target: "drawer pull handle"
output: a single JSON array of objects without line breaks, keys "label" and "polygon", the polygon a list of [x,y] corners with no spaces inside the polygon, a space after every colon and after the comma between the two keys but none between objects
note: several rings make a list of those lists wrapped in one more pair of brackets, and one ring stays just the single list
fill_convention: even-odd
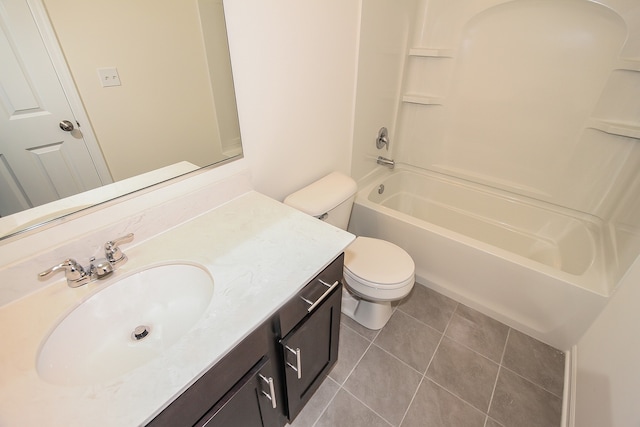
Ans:
[{"label": "drawer pull handle", "polygon": [[318,305],[322,303],[333,290],[334,289],[338,286],[340,282],[337,280],[331,285],[321,280],[318,281],[329,288],[314,302],[312,302],[305,298],[300,297],[311,306],[307,309],[308,312],[312,312]]},{"label": "drawer pull handle", "polygon": [[296,372],[297,372],[297,379],[301,379],[302,375],[301,366],[301,352],[300,348],[296,348],[295,350],[287,346],[285,346],[285,348],[296,356],[296,366],[295,366],[288,362],[285,363]]},{"label": "drawer pull handle", "polygon": [[263,390],[262,389],[262,394],[268,398],[271,402],[272,404],[272,408],[275,409],[277,408],[276,396],[275,395],[274,382],[272,377],[267,378],[261,374],[259,374],[260,379],[264,381],[268,384],[269,388],[269,393],[268,393]]}]

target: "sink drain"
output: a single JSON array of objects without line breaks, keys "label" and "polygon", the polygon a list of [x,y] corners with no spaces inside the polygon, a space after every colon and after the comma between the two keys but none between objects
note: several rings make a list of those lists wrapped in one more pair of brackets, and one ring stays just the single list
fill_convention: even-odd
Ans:
[{"label": "sink drain", "polygon": [[139,341],[143,339],[147,336],[148,336],[150,331],[150,327],[144,325],[140,325],[135,328],[131,335],[132,339],[136,341]]}]

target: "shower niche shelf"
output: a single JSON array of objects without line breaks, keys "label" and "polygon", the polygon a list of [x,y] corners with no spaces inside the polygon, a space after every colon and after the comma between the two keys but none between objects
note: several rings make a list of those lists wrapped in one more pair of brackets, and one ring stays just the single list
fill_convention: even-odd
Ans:
[{"label": "shower niche shelf", "polygon": [[423,105],[443,105],[443,99],[442,97],[427,95],[407,94],[402,96],[402,102],[407,103]]},{"label": "shower niche shelf", "polygon": [[599,119],[590,119],[587,125],[587,127],[609,134],[637,139],[640,139],[640,125],[631,124]]},{"label": "shower niche shelf", "polygon": [[623,70],[640,72],[640,58],[620,58],[616,64],[615,69]]},{"label": "shower niche shelf", "polygon": [[417,47],[415,48],[409,48],[409,56],[418,57],[446,58],[453,58],[454,50],[452,49],[428,48]]}]

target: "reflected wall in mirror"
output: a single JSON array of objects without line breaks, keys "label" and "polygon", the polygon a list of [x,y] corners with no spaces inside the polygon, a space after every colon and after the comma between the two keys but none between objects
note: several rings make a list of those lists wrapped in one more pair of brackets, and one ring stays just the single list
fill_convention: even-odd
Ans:
[{"label": "reflected wall in mirror", "polygon": [[[45,117],[47,137],[28,144],[26,161],[13,165],[5,160],[14,154],[0,145],[0,213],[0,236],[14,233],[43,221],[87,207],[183,173],[239,156],[242,151],[222,0],[139,0],[135,2],[116,0],[105,7],[103,3],[92,0],[2,0],[3,10],[0,16],[4,39],[0,45],[3,63],[11,62],[16,70],[12,76],[0,72],[0,111],[5,110],[4,123],[26,123],[25,117]],[[73,107],[73,95],[64,84],[64,73],[54,69],[53,76],[40,76],[43,65],[30,57],[38,54],[33,34],[26,33],[29,28],[39,37],[46,57],[55,65],[56,50],[61,50],[78,96],[84,109],[79,120],[77,108],[60,114],[49,110],[50,102],[43,102],[47,85],[61,79]],[[2,141],[28,141],[34,124],[17,129],[1,125]],[[31,184],[37,193],[30,194],[28,180],[42,174],[45,184]],[[76,128],[65,132],[58,124],[66,119]],[[50,186],[49,194],[40,194],[40,189]],[[73,194],[95,188],[80,195]],[[34,83],[43,78],[45,83]]]}]

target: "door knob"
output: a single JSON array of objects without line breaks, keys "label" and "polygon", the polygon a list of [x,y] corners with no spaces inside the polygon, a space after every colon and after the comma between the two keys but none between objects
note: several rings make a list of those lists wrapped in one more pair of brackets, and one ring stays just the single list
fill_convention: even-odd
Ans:
[{"label": "door knob", "polygon": [[59,123],[60,130],[61,128],[63,131],[70,132],[74,130],[74,126],[73,123],[67,120],[64,120]]}]

